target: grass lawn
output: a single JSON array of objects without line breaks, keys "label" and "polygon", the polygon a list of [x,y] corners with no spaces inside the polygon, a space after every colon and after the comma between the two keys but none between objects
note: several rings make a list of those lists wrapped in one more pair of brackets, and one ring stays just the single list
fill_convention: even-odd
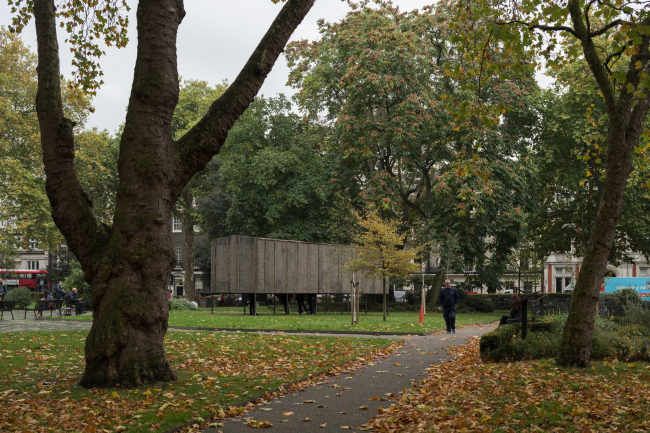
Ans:
[{"label": "grass lawn", "polygon": [[[437,331],[445,328],[444,320],[441,312],[430,312],[425,316],[424,323],[418,323],[418,313],[410,312],[392,312],[388,314],[387,321],[383,322],[383,313],[370,312],[366,314],[361,312],[358,325],[350,325],[350,314],[333,313],[312,315],[303,315],[291,314],[287,316],[279,313],[274,314],[260,307],[257,316],[243,315],[243,308],[231,309],[215,309],[215,313],[211,314],[210,310],[201,308],[195,311],[170,311],[169,320],[169,326],[175,326],[215,328],[256,329],[328,331],[398,332],[411,332],[415,333]],[[499,310],[492,313],[459,313],[456,320],[457,326],[479,323],[491,322],[499,319],[505,313]],[[89,320],[93,320],[90,315],[68,317]]]},{"label": "grass lawn", "polygon": [[170,332],[165,336],[166,353],[179,379],[165,387],[128,390],[86,390],[77,385],[85,364],[83,349],[87,332],[59,332],[20,332],[0,334],[0,431],[22,431],[37,432],[70,430],[79,432],[116,431],[142,432],[162,431],[211,413],[244,411],[230,406],[304,377],[361,357],[370,359],[369,352],[382,353],[381,347],[390,344],[388,340],[201,332]]},{"label": "grass lawn", "polygon": [[382,431],[413,431],[415,426],[432,426],[430,431],[445,432],[467,431],[508,432],[597,432],[604,431],[633,432],[650,431],[650,365],[645,363],[594,362],[586,369],[558,367],[552,359],[523,362],[501,363],[483,363],[479,357],[478,338],[470,344],[452,351],[457,355],[453,361],[428,369],[430,376],[413,390],[397,396],[398,404],[387,408],[371,424]]}]

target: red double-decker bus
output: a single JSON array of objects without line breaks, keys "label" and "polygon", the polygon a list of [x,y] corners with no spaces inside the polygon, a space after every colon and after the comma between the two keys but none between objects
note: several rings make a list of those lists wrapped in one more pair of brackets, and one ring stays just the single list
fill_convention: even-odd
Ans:
[{"label": "red double-decker bus", "polygon": [[7,286],[9,290],[16,287],[26,287],[33,291],[42,290],[48,288],[47,276],[48,272],[44,270],[22,270],[0,270],[0,277]]}]

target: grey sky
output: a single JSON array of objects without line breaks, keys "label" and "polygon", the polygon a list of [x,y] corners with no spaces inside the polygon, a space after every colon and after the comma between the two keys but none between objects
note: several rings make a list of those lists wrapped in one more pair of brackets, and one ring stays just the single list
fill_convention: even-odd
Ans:
[{"label": "grey sky", "polygon": [[[185,0],[186,15],[179,30],[178,41],[178,61],[179,73],[183,78],[204,80],[214,85],[226,79],[231,83],[281,8],[283,3],[274,4],[269,0]],[[136,51],[134,42],[124,49],[106,48],[106,56],[99,60],[104,74],[104,84],[94,100],[95,112],[89,119],[88,126],[109,130],[112,134],[124,120],[131,84]],[[347,4],[339,0],[317,0],[313,8],[293,35],[292,40],[318,38],[317,20],[322,18],[330,22],[338,21],[350,10]],[[289,73],[283,56],[278,61],[261,90],[261,94],[272,96],[282,93],[289,95],[295,92],[285,85]],[[398,0],[393,2],[405,10],[414,10],[432,2],[432,0]],[[69,50],[60,47],[62,74],[70,76],[71,67]],[[11,15],[6,0],[0,0],[0,25],[9,25]],[[35,52],[36,40],[33,23],[23,31],[23,39]],[[130,22],[130,38],[135,42],[135,16],[132,10]],[[64,35],[59,33],[60,44],[64,39]]]}]

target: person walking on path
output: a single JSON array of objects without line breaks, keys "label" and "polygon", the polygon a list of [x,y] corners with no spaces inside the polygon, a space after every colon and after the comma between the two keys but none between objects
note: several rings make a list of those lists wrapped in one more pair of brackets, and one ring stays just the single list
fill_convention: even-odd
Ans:
[{"label": "person walking on path", "polygon": [[447,334],[454,333],[456,332],[455,322],[456,312],[456,306],[459,301],[459,295],[456,289],[451,287],[450,279],[445,281],[445,286],[440,293],[437,301],[438,309],[443,311],[443,317],[445,321]]},{"label": "person walking on path", "polygon": [[5,295],[7,294],[7,287],[1,277],[0,280],[0,300],[4,300]]}]

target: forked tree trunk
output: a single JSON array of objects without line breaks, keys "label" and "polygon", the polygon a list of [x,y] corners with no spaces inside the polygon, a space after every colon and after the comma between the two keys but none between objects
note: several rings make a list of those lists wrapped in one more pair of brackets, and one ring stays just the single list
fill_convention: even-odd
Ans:
[{"label": "forked tree trunk", "polygon": [[[560,365],[587,366],[590,361],[596,310],[598,305],[599,293],[615,233],[627,180],[632,168],[632,156],[641,134],[650,103],[648,96],[643,97],[635,95],[640,81],[638,64],[648,66],[650,55],[648,47],[650,36],[645,35],[637,53],[631,57],[625,83],[633,87],[634,92],[629,92],[625,84],[621,85],[618,98],[611,83],[587,28],[578,2],[570,2],[569,7],[576,35],[581,41],[585,57],[605,99],[608,113],[608,126],[606,172],[601,198],[572,298],[568,317],[563,333],[557,361]],[[650,26],[650,16],[641,24]]]},{"label": "forked tree trunk", "polygon": [[81,383],[84,387],[135,386],[152,382],[173,380],[175,376],[165,356],[163,341],[168,322],[167,279],[176,261],[171,241],[171,214],[173,206],[191,177],[203,168],[220,149],[230,128],[254,98],[291,35],[313,4],[313,0],[289,0],[284,7],[236,79],[198,124],[176,142],[171,139],[171,119],[178,100],[179,88],[176,60],[176,32],[185,13],[182,0],[139,0],[137,12],[138,49],[132,89],[120,149],[118,168],[120,178],[112,227],[102,224],[93,212],[91,199],[78,182],[75,168],[73,122],[64,117],[60,86],[60,74],[54,0],[35,0],[34,4],[38,49],[38,88],[36,105],[40,127],[48,197],[52,206],[52,217],[81,265],[87,281],[93,288],[93,324],[86,342],[86,367]]}]

